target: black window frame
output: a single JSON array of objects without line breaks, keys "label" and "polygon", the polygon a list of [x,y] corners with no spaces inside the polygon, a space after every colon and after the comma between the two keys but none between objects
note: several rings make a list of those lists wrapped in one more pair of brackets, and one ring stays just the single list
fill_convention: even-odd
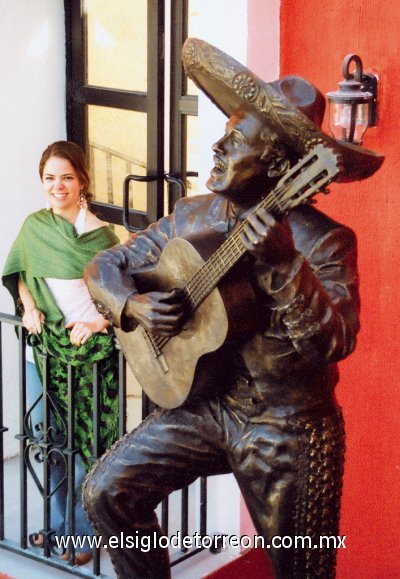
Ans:
[{"label": "black window frame", "polygon": [[[188,0],[171,0],[171,24],[169,142],[169,171],[164,168],[165,75],[165,0],[147,0],[148,22],[148,93],[99,87],[86,84],[85,74],[86,64],[86,20],[82,0],[64,0],[66,37],[66,106],[67,138],[77,143],[85,150],[87,146],[87,105],[97,105],[147,113],[147,177],[154,179],[147,183],[147,212],[126,208],[125,220],[134,229],[142,229],[161,217],[165,211],[171,212],[177,200],[186,194],[185,185],[187,176],[197,176],[196,168],[187,167],[186,149],[187,145],[187,117],[198,115],[198,96],[186,94],[186,81],[181,60],[182,45],[188,34]],[[124,211],[120,206],[94,201],[92,205],[97,214],[106,221],[120,225],[124,224]],[[169,181],[167,207],[164,207],[164,175],[172,177]],[[181,180],[181,187],[176,183],[176,179]]]},{"label": "black window frame", "polygon": [[[129,209],[129,221],[134,228],[142,229],[162,216],[164,211],[164,185],[162,177],[164,173],[164,94],[165,87],[164,64],[165,59],[164,48],[165,16],[163,0],[147,0],[148,52],[147,67],[148,83],[147,92],[131,91],[94,86],[86,84],[86,20],[82,0],[64,0],[66,41],[66,110],[67,138],[87,150],[87,105],[94,105],[147,113],[147,175],[156,179],[147,183],[147,212]],[[111,223],[123,225],[123,209],[119,206],[94,201],[92,205],[99,217]]]}]

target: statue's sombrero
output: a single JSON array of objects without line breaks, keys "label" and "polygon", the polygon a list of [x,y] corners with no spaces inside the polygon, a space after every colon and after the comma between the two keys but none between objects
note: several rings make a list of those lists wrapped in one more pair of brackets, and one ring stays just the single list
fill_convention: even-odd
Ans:
[{"label": "statue's sombrero", "polygon": [[320,142],[340,153],[342,169],[336,181],[353,181],[368,178],[376,172],[384,160],[383,156],[370,150],[351,144],[338,141],[328,135],[320,129],[325,107],[325,100],[322,94],[309,82],[299,76],[288,76],[273,82],[265,82],[243,65],[222,51],[206,42],[195,38],[188,38],[184,44],[182,54],[183,63],[186,73],[223,113],[229,117],[240,107],[244,107],[255,114],[279,136],[281,140],[301,158]]}]

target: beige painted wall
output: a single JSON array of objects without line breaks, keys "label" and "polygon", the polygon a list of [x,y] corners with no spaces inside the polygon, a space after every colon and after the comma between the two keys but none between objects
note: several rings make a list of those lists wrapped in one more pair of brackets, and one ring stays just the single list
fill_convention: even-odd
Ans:
[{"label": "beige painted wall", "polygon": [[[44,198],[37,168],[41,153],[48,144],[66,136],[65,112],[65,52],[64,9],[62,0],[19,0],[15,2],[0,0],[1,25],[0,48],[0,69],[2,73],[2,85],[0,93],[1,126],[0,185],[0,201],[2,213],[2,222],[0,230],[0,265],[2,269],[8,250],[27,214],[44,206]],[[15,400],[15,405],[6,404],[5,422],[10,428],[10,432],[5,434],[5,455],[16,452],[17,444],[14,438],[17,426],[18,409],[16,392],[17,378],[17,363],[10,353],[16,350],[16,339],[14,333],[5,329],[3,352],[5,401]],[[0,289],[0,311],[13,313],[12,301],[7,291]]]}]

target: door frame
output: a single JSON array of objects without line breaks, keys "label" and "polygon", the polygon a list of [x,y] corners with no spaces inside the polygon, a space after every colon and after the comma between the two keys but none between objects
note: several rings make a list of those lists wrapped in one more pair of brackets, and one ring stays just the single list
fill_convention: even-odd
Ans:
[{"label": "door frame", "polygon": [[[86,151],[88,147],[87,122],[87,105],[94,105],[147,113],[147,176],[157,178],[147,183],[147,208],[145,212],[133,209],[129,209],[129,222],[134,228],[142,229],[161,217],[164,212],[164,127],[165,55],[164,51],[165,19],[164,0],[147,0],[147,73],[148,81],[147,92],[121,90],[89,85],[86,79],[86,20],[82,0],[64,0],[66,37],[66,107],[67,139],[78,143]],[[94,201],[91,205],[100,218],[111,223],[123,225],[123,207]]]}]

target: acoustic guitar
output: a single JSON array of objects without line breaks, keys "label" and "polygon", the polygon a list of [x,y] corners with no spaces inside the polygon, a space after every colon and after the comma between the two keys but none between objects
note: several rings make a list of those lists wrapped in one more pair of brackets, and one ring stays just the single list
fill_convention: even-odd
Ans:
[{"label": "acoustic guitar", "polygon": [[[245,262],[246,249],[241,240],[240,234],[246,221],[245,219],[221,245],[208,256],[204,254],[220,242],[215,239],[215,233],[202,232],[201,236],[190,240],[179,238],[171,239],[165,247],[157,265],[134,277],[139,291],[167,291],[179,287],[184,289],[188,318],[179,334],[173,337],[163,337],[152,334],[139,325],[133,332],[125,332],[116,327],[115,332],[129,364],[140,385],[152,401],[163,408],[175,408],[204,394],[207,388],[213,388],[221,368],[218,353],[223,351],[224,344],[244,337],[254,332],[257,325],[257,315],[253,315],[255,299],[250,283],[246,283],[246,272],[241,274],[235,270]],[[340,171],[339,155],[323,145],[318,145],[285,174],[274,189],[253,209],[254,214],[262,207],[275,214],[283,214],[297,205],[308,202],[319,192],[327,192],[326,187]],[[235,267],[234,279],[240,279],[242,286],[238,289],[223,283]]]}]

